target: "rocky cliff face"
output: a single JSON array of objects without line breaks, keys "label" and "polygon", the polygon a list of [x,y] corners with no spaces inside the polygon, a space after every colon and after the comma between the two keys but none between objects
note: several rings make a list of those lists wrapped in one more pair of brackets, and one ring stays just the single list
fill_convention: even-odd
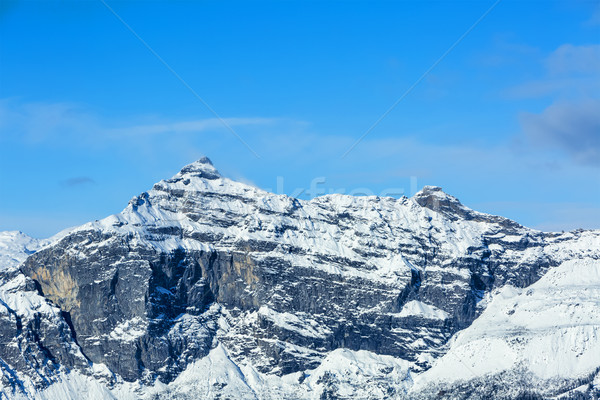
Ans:
[{"label": "rocky cliff face", "polygon": [[[600,232],[578,231],[565,234],[552,234],[531,230],[509,220],[472,211],[437,187],[426,187],[411,199],[330,195],[306,201],[269,193],[222,177],[205,157],[133,199],[122,213],[79,227],[46,245],[26,259],[17,270],[9,268],[2,276],[4,314],[0,315],[0,326],[6,346],[0,347],[4,390],[13,393],[34,393],[37,387],[51,386],[53,375],[74,371],[109,388],[134,384],[150,387],[177,381],[199,362],[217,357],[220,364],[249,367],[255,375],[282,380],[292,377],[325,398],[342,398],[340,377],[329,370],[308,374],[342,359],[364,373],[364,353],[384,358],[366,362],[383,367],[366,380],[385,397],[402,395],[406,381],[428,369],[448,351],[450,337],[471,325],[487,307],[490,294],[504,287],[525,288],[539,280],[549,270],[571,259],[600,259]],[[23,294],[39,303],[37,314],[19,322],[19,306],[4,299]],[[228,393],[237,378],[231,377],[210,387],[208,398]],[[276,386],[262,378],[264,394]],[[256,394],[245,376],[240,384]]]}]

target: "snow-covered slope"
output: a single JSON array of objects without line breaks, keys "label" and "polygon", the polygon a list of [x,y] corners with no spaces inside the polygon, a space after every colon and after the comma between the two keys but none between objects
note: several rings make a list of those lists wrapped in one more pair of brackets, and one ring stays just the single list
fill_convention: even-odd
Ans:
[{"label": "snow-covered slope", "polygon": [[0,233],[0,270],[15,267],[24,261],[27,257],[38,249],[40,245],[39,240],[33,238],[19,231],[4,231]]},{"label": "snow-covered slope", "polygon": [[[501,376],[530,371],[535,382],[545,382],[544,395],[562,392],[596,367],[588,354],[596,350],[597,336],[564,334],[585,352],[586,367],[568,369],[558,381],[549,368],[530,366],[535,348],[502,353],[503,358],[493,357],[498,346],[530,335],[537,339],[548,336],[548,363],[572,359],[561,341],[564,325],[596,330],[596,319],[578,320],[560,305],[573,300],[579,289],[557,274],[555,289],[543,288],[544,283],[567,265],[592,265],[600,259],[600,231],[576,231],[562,234],[534,231],[507,219],[473,211],[437,187],[427,187],[410,199],[330,195],[306,201],[269,193],[222,177],[208,159],[202,159],[132,200],[122,213],[67,231],[29,256],[19,268],[0,273],[0,296],[8,312],[0,325],[7,336],[23,337],[13,352],[0,348],[4,392],[10,397],[79,398],[86,389],[95,398],[315,398],[461,398],[466,393],[490,393],[485,383],[494,385]],[[17,319],[33,310],[44,310],[37,319],[69,329],[64,337],[33,325],[26,335]],[[460,357],[491,360],[474,375],[467,375],[451,361]],[[13,299],[20,291],[42,302],[24,310],[16,306]],[[48,350],[37,355],[33,364],[51,366],[47,369],[21,367],[28,361],[30,347]],[[509,297],[515,299],[514,313],[497,315]],[[532,315],[553,315],[562,322],[545,325]],[[3,290],[19,278],[28,289]],[[563,302],[544,301],[544,296],[558,296],[553,290],[562,292]],[[597,304],[587,302],[581,315],[597,311]]]},{"label": "snow-covered slope", "polygon": [[49,238],[43,239],[37,239],[29,236],[19,231],[0,231],[0,270],[10,269],[16,267],[24,261],[27,257],[43,247],[51,245],[65,236],[69,234],[72,228],[68,228]]},{"label": "snow-covered slope", "polygon": [[[525,391],[554,396],[573,388],[579,388],[579,391],[600,393],[600,387],[592,388],[600,370],[600,260],[574,259],[565,262],[550,271],[538,281],[526,288],[516,288],[508,285],[492,293],[490,303],[480,317],[468,328],[458,333],[450,342],[448,352],[436,362],[434,366],[417,378],[413,391],[418,393],[428,387],[430,391],[436,393],[442,390],[449,392],[453,390],[467,398],[472,386],[476,385],[481,392],[497,397],[504,395],[509,398]],[[503,388],[498,388],[499,383],[503,384]],[[589,245],[598,246],[597,242]]]}]

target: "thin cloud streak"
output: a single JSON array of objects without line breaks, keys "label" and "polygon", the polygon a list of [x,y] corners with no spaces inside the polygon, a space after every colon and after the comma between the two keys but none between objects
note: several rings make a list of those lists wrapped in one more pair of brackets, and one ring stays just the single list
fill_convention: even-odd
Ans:
[{"label": "thin cloud streak", "polygon": [[[24,140],[29,143],[36,144],[47,142],[67,141],[71,144],[91,141],[94,144],[130,137],[158,135],[165,134],[184,134],[204,132],[221,132],[226,128],[223,124],[223,119],[216,118],[176,121],[163,120],[152,124],[133,124],[123,127],[111,127],[115,122],[106,121],[84,105],[62,102],[53,103],[35,102],[28,103],[13,99],[0,99],[0,140]],[[250,117],[233,117],[224,119],[228,125],[237,127],[256,126],[269,126],[285,123],[296,123],[280,118]]]},{"label": "thin cloud streak", "polygon": [[69,187],[78,187],[93,184],[97,183],[96,182],[96,181],[90,177],[86,176],[77,176],[79,177],[74,177],[64,180],[60,182],[62,186]]},{"label": "thin cloud streak", "polygon": [[556,49],[546,60],[546,66],[549,72],[554,75],[560,75],[577,73],[597,75],[600,70],[600,45],[583,45],[577,46],[570,44],[563,44]]},{"label": "thin cloud streak", "polygon": [[[193,120],[177,122],[141,125],[122,128],[111,129],[106,132],[114,135],[156,135],[168,133],[185,133],[202,132],[212,130],[214,131],[223,129],[223,120],[214,118],[209,119]],[[267,125],[271,125],[281,121],[275,118],[226,118],[225,121],[231,126]]]}]

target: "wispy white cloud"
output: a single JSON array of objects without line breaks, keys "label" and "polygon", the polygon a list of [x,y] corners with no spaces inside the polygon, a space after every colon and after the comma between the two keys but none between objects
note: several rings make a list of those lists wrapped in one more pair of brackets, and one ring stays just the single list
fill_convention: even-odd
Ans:
[{"label": "wispy white cloud", "polygon": [[538,47],[532,46],[528,44],[517,41],[514,35],[502,34],[498,34],[494,36],[491,44],[484,54],[480,54],[475,58],[475,62],[485,67],[504,67],[522,64],[526,60],[534,60],[539,58],[541,51]]},{"label": "wispy white cloud", "polygon": [[600,166],[600,100],[588,100],[576,103],[557,103],[548,107],[542,112],[538,114],[530,113],[521,113],[520,120],[523,131],[534,145],[557,147],[567,152],[576,162],[589,165]]},{"label": "wispy white cloud", "polygon": [[587,74],[597,75],[600,74],[600,45],[596,44],[592,45],[581,45],[577,46],[570,44],[563,44],[553,51],[545,61],[546,67],[551,75]]},{"label": "wispy white cloud", "polygon": [[584,22],[584,26],[593,27],[600,25],[600,2],[596,2],[596,5],[594,9],[591,14],[590,18]]},{"label": "wispy white cloud", "polygon": [[[528,81],[509,88],[506,92],[510,98],[525,99],[538,99],[546,103],[550,99],[552,103],[540,112],[520,112],[518,116],[522,133],[516,140],[530,152],[547,150],[551,151],[558,150],[571,158],[575,163],[591,166],[600,166],[600,44],[583,45],[563,44],[539,60],[540,78]],[[519,152],[525,152],[520,147]]]},{"label": "wispy white cloud", "polygon": [[0,139],[9,140],[21,140],[31,143],[37,143],[60,136],[70,138],[97,134],[100,127],[100,121],[96,116],[83,106],[74,103],[62,102],[51,103],[43,102],[28,102],[13,98],[0,99]]},{"label": "wispy white cloud", "polygon": [[166,134],[185,135],[206,132],[220,132],[228,129],[224,126],[223,120],[231,127],[256,126],[265,126],[283,123],[283,119],[258,117],[246,118],[226,118],[222,120],[215,118],[176,120],[162,117],[155,117],[153,123],[145,124],[110,120],[96,113],[88,107],[80,104],[63,102],[52,103],[46,102],[26,102],[19,99],[0,99],[0,140],[19,140],[34,144],[44,142],[68,142],[72,144],[91,142],[97,144],[104,142],[117,140],[122,142],[126,137],[136,141],[141,136],[156,136]]},{"label": "wispy white cloud", "polygon": [[542,73],[540,78],[528,81],[509,88],[504,92],[509,98],[540,98],[550,96],[554,97],[569,98],[596,97],[600,91],[600,45],[581,45],[563,44],[541,60]]},{"label": "wispy white cloud", "polygon": [[505,95],[510,98],[517,99],[534,99],[553,96],[569,97],[573,98],[580,97],[589,97],[600,92],[600,80],[592,77],[554,77],[529,81],[509,88],[505,91]]},{"label": "wispy white cloud", "polygon": [[113,135],[135,135],[133,136],[187,133],[198,133],[208,131],[215,131],[224,129],[223,120],[231,127],[255,125],[273,125],[281,120],[274,118],[226,118],[222,119],[212,118],[207,119],[179,121],[164,123],[137,125],[126,127],[116,128],[107,130],[107,132]]}]

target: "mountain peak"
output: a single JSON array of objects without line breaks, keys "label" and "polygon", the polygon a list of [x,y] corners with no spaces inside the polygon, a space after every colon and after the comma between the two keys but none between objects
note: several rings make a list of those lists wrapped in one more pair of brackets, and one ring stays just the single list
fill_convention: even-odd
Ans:
[{"label": "mountain peak", "polygon": [[221,176],[217,169],[214,166],[211,160],[207,157],[203,157],[198,160],[182,168],[178,175],[182,176],[200,178],[208,179],[212,180],[221,178]]},{"label": "mountain peak", "polygon": [[215,166],[214,165],[210,159],[208,157],[204,156],[203,156],[194,163],[199,164],[207,164],[211,166]]},{"label": "mountain peak", "polygon": [[432,210],[446,214],[458,215],[464,217],[468,214],[469,209],[463,205],[457,198],[444,192],[441,187],[435,186],[424,186],[422,190],[417,193],[412,197],[414,201],[421,206]]},{"label": "mountain peak", "polygon": [[423,187],[420,191],[415,194],[413,198],[420,204],[424,206],[423,202],[427,202],[437,200],[445,199],[452,200],[459,203],[461,202],[458,199],[444,192],[442,188],[438,186],[428,186]]},{"label": "mountain peak", "polygon": [[442,188],[438,186],[427,185],[423,187],[421,191],[416,194],[423,193],[430,193],[439,192],[444,193]]}]

